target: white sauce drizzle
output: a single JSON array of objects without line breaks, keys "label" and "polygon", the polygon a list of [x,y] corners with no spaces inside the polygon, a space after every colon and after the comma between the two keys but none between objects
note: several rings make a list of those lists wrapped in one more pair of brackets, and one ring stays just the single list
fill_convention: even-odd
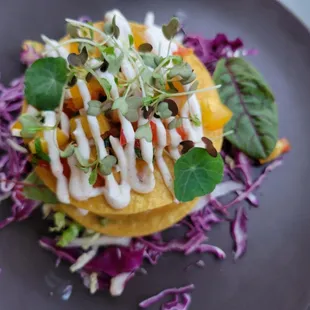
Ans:
[{"label": "white sauce drizzle", "polygon": [[[46,140],[48,147],[48,153],[51,160],[50,164],[51,170],[57,181],[56,186],[56,190],[57,198],[63,203],[70,203],[70,201],[67,180],[63,173],[63,168],[62,164],[60,160],[58,144],[56,139],[57,135],[56,129],[51,130],[44,130],[44,139]],[[56,116],[55,112],[51,111],[43,111],[42,114],[45,118],[44,125],[48,127],[54,127],[56,124]]]},{"label": "white sauce drizzle", "polygon": [[174,196],[173,181],[170,171],[166,163],[163,158],[163,153],[164,149],[167,144],[167,133],[165,128],[161,120],[157,118],[153,118],[152,120],[156,125],[157,134],[158,146],[155,153],[156,162],[159,169],[161,173],[165,183],[172,195]]}]

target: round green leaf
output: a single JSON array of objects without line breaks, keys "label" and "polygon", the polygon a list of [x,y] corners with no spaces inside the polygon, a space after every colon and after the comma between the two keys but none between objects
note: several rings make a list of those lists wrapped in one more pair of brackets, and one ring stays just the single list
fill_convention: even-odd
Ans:
[{"label": "round green leaf", "polygon": [[220,155],[216,157],[211,157],[205,149],[195,147],[179,158],[176,162],[174,166],[175,179],[174,182],[174,189],[176,198],[181,202],[185,202],[190,201],[197,197],[203,196],[212,192],[217,184],[221,182],[223,177],[223,167],[224,169],[223,161]]},{"label": "round green leaf", "polygon": [[36,61],[28,68],[25,74],[25,93],[26,101],[31,105],[40,110],[55,110],[60,104],[63,98],[65,87],[67,83],[67,78],[68,70],[66,61],[62,58],[58,57],[59,58],[43,58]]}]

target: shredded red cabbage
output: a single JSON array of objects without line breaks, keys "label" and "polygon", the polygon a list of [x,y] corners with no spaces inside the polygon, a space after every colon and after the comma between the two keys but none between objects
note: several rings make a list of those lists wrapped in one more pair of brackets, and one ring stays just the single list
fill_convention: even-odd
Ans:
[{"label": "shredded red cabbage", "polygon": [[[162,305],[162,309],[165,310],[184,310],[188,309],[188,307],[191,301],[190,295],[188,293],[194,289],[194,286],[195,285],[191,284],[180,288],[172,288],[166,289],[155,295],[139,303],[139,306],[144,309],[149,307],[158,302],[165,297],[169,295],[173,295],[174,298],[170,301],[169,301]],[[179,300],[182,299],[181,301]]]},{"label": "shredded red cabbage", "polygon": [[247,220],[248,220],[245,209],[243,206],[239,206],[236,211],[236,214],[231,226],[231,231],[233,239],[235,243],[235,249],[234,258],[237,259],[239,258],[245,253],[247,244]]},{"label": "shredded red cabbage", "polygon": [[11,146],[13,145],[7,141],[10,140],[19,145],[21,144],[21,140],[12,136],[10,129],[13,122],[19,113],[23,102],[23,88],[24,82],[23,78],[19,78],[12,81],[8,88],[0,84],[0,155],[0,201],[11,198],[12,201],[11,214],[12,215],[0,222],[0,228],[2,228],[14,221],[20,221],[28,217],[37,205],[38,203],[24,198],[22,191],[23,186],[20,182],[29,170],[27,163],[27,159],[25,155]]},{"label": "shredded red cabbage", "polygon": [[184,41],[185,46],[188,47],[193,48],[194,52],[200,59],[205,65],[210,72],[213,73],[215,69],[217,61],[222,58],[231,57],[236,57],[248,55],[253,55],[257,53],[255,49],[249,50],[244,49],[244,44],[240,38],[230,41],[225,34],[217,34],[214,39],[208,39],[201,37],[203,36],[191,35],[185,36]]}]

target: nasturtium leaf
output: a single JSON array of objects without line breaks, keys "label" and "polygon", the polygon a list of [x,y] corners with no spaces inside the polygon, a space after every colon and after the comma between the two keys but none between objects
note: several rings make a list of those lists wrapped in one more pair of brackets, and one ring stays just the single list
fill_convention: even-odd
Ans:
[{"label": "nasturtium leaf", "polygon": [[44,183],[38,176],[35,172],[31,172],[24,181],[23,192],[24,196],[27,198],[38,201],[46,203],[55,204],[59,203],[59,202],[56,196]]},{"label": "nasturtium leaf", "polygon": [[275,103],[273,94],[261,75],[251,65],[241,58],[221,59],[217,64],[213,77],[216,84],[220,84],[223,86],[218,90],[222,101],[233,112],[233,116],[225,127],[225,131],[232,131],[234,132],[226,137],[233,145],[251,157],[257,159],[265,158],[269,156],[273,150],[278,139],[278,120],[277,107]]},{"label": "nasturtium leaf", "polygon": [[162,27],[162,31],[165,37],[169,40],[173,38],[177,33],[179,28],[179,20],[175,17],[173,17],[169,22],[167,25],[163,25]]},{"label": "nasturtium leaf", "polygon": [[80,232],[83,228],[82,226],[77,223],[71,223],[67,229],[63,231],[63,232],[58,242],[57,243],[58,246],[63,247],[67,246],[69,244],[75,239],[77,238]]},{"label": "nasturtium leaf", "polygon": [[104,175],[108,175],[112,173],[112,168],[116,165],[117,161],[116,157],[112,155],[108,155],[100,161],[99,166],[100,173]]},{"label": "nasturtium leaf", "polygon": [[18,119],[22,126],[21,135],[21,137],[26,138],[33,138],[37,132],[41,131],[43,130],[43,126],[38,119],[34,116],[27,114],[22,114]]},{"label": "nasturtium leaf", "polygon": [[130,122],[134,122],[138,121],[139,117],[139,108],[141,107],[142,103],[142,98],[140,97],[129,97],[125,99],[128,106],[128,110],[125,116]]},{"label": "nasturtium leaf", "polygon": [[172,116],[172,112],[169,108],[169,104],[168,103],[164,101],[164,102],[159,103],[157,110],[157,112],[156,112],[160,117],[160,118],[164,119],[168,118]]},{"label": "nasturtium leaf", "polygon": [[223,160],[219,154],[215,158],[209,155],[205,149],[195,147],[190,150],[179,158],[176,162],[174,166],[175,179],[174,182],[174,189],[176,198],[181,202],[185,202],[190,201],[197,197],[203,196],[212,192],[217,184],[221,182],[223,177],[223,167],[224,169]]},{"label": "nasturtium leaf", "polygon": [[143,138],[148,142],[152,142],[152,131],[149,122],[147,122],[147,123],[143,125],[138,127],[135,133],[135,138],[138,139],[143,139]]},{"label": "nasturtium leaf", "polygon": [[75,150],[75,148],[73,144],[69,144],[63,151],[61,150],[59,150],[60,157],[65,158],[67,158],[73,155]]},{"label": "nasturtium leaf", "polygon": [[35,137],[34,144],[35,149],[36,153],[36,156],[41,159],[45,161],[50,162],[50,158],[49,155],[43,152],[40,138],[38,136],[36,139]]},{"label": "nasturtium leaf", "polygon": [[89,179],[88,180],[90,185],[94,185],[96,182],[98,174],[97,168],[94,168],[91,172],[89,176]]},{"label": "nasturtium leaf", "polygon": [[182,126],[182,118],[174,118],[168,125],[168,129],[171,129],[169,130],[173,129],[178,128]]},{"label": "nasturtium leaf", "polygon": [[96,116],[100,114],[101,112],[102,107],[102,103],[100,101],[96,100],[92,100],[88,102],[88,104],[87,115],[94,116]]},{"label": "nasturtium leaf", "polygon": [[28,104],[29,104],[40,110],[55,110],[60,104],[63,99],[64,90],[67,83],[68,68],[65,59],[59,57],[57,58],[42,58],[35,61],[27,70],[25,74],[25,98]]},{"label": "nasturtium leaf", "polygon": [[119,109],[122,114],[125,115],[128,111],[128,105],[125,98],[123,97],[119,97],[121,98],[117,98],[114,102],[112,106],[112,110]]},{"label": "nasturtium leaf", "polygon": [[138,51],[142,53],[146,53],[151,52],[153,48],[151,44],[147,43],[143,43],[138,47]]}]

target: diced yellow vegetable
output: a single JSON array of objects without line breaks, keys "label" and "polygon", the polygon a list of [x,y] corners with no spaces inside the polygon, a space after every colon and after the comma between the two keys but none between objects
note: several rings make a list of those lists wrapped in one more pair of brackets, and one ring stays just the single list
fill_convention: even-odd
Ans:
[{"label": "diced yellow vegetable", "polygon": [[[70,134],[72,139],[75,139],[75,137],[73,133],[76,128],[76,121],[78,118],[81,122],[81,124],[86,135],[88,139],[92,138],[92,136],[87,119],[87,116],[82,115],[84,116],[79,116],[71,118],[70,121]],[[103,135],[105,132],[110,130],[110,126],[108,121],[104,115],[103,114],[99,114],[97,117],[97,119],[99,123],[100,130],[100,134]]]},{"label": "diced yellow vegetable", "polygon": [[[41,146],[44,153],[48,153],[48,147],[47,143],[43,137],[43,132],[38,132],[34,138],[34,139],[31,140],[28,145],[31,152],[31,153],[35,154],[36,153],[35,144],[35,139],[38,138],[40,139]],[[58,145],[60,148],[64,146],[68,143],[69,138],[61,129],[57,128],[57,139]]]}]

